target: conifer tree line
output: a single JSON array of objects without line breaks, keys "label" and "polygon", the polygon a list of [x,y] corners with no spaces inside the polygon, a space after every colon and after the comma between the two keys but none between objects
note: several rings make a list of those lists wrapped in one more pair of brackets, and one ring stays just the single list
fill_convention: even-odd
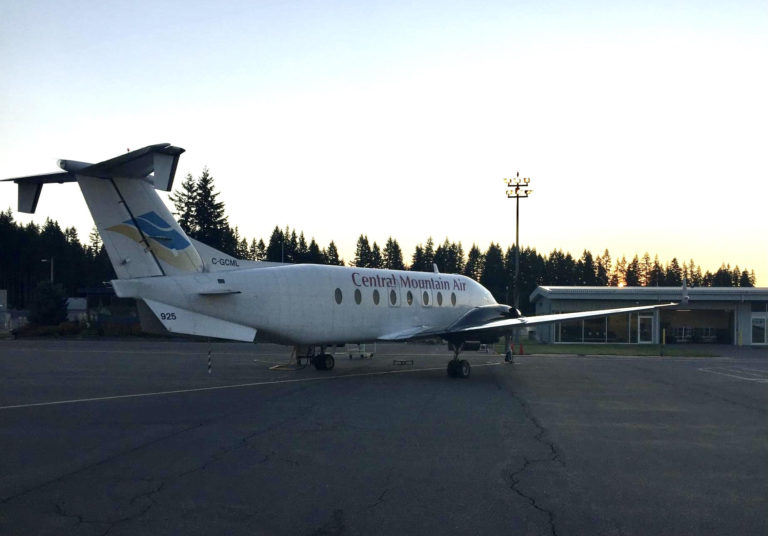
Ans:
[{"label": "conifer tree line", "polygon": [[78,296],[81,288],[100,286],[103,282],[116,278],[95,226],[86,245],[82,243],[74,226],[62,230],[58,223],[48,218],[42,226],[32,223],[22,225],[14,220],[11,208],[0,214],[0,289],[7,290],[9,308],[26,308],[38,283],[50,280],[52,259],[53,265],[54,284],[62,286],[66,296]]},{"label": "conifer tree line", "polygon": [[[0,212],[0,289],[7,289],[10,308],[25,308],[37,283],[49,277],[50,266],[43,259],[55,258],[55,281],[63,286],[68,296],[77,296],[79,289],[96,286],[116,277],[94,226],[86,246],[81,242],[74,227],[62,230],[56,222],[48,219],[42,227],[32,223],[24,226],[14,221],[10,207],[6,212]],[[578,259],[558,249],[546,254],[538,253],[535,248],[525,247],[520,250],[520,285],[521,307],[526,313],[532,313],[527,297],[538,285],[587,286],[680,286],[684,277],[690,286],[750,287],[755,285],[755,272],[724,264],[714,272],[704,271],[692,259],[681,262],[676,258],[662,263],[657,255],[644,254],[640,257],[613,259],[607,249],[596,257],[586,249]],[[231,226],[209,170],[205,167],[197,179],[188,173],[170,197],[180,226],[191,237],[237,258],[277,262],[345,265],[333,240],[322,249],[312,236],[308,242],[303,231],[275,226],[267,242],[241,236],[238,227]],[[499,243],[491,243],[484,252],[475,244],[465,253],[462,244],[445,240],[437,246],[431,237],[415,246],[413,253],[407,258],[395,237],[389,236],[382,247],[362,233],[357,240],[354,258],[347,262],[352,266],[432,272],[434,263],[442,273],[459,273],[475,279],[488,288],[499,302],[511,303],[515,254],[514,246],[503,249]]]}]

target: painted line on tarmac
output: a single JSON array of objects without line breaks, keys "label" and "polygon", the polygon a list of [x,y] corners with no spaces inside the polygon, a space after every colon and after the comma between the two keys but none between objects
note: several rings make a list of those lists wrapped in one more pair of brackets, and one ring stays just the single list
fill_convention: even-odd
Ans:
[{"label": "painted line on tarmac", "polygon": [[[36,403],[4,406],[0,406],[0,410],[18,409],[80,403],[159,396],[231,389],[281,384],[327,381],[347,378],[373,376],[380,376],[394,374],[404,374],[417,372],[443,370],[445,367],[426,368],[350,374],[327,377],[321,377],[294,379],[277,380],[198,388],[178,390],[110,396]],[[489,363],[472,365],[476,368],[503,365],[503,362]]]},{"label": "painted line on tarmac", "polygon": [[721,375],[746,381],[751,381],[759,383],[768,383],[768,377],[766,377],[768,371],[750,372],[744,370],[740,370],[738,367],[728,368],[723,367],[719,370],[712,368],[699,368],[698,371]]}]

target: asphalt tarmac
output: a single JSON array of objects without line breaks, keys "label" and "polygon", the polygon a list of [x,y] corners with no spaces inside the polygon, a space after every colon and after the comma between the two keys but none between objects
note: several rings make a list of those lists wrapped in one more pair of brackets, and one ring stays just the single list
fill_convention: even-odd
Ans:
[{"label": "asphalt tarmac", "polygon": [[[358,360],[339,353],[334,371],[269,369],[289,358],[289,349],[267,345],[213,343],[209,375],[207,343],[128,341],[0,341],[0,535],[227,534],[231,535],[484,534],[562,535],[573,534],[768,534],[768,352],[721,358],[548,357],[522,356],[511,366],[494,354],[465,352],[473,367],[470,379],[450,379],[444,370],[450,355],[444,346],[401,344],[378,345],[374,359]],[[392,360],[414,360],[414,365],[394,365]]]}]

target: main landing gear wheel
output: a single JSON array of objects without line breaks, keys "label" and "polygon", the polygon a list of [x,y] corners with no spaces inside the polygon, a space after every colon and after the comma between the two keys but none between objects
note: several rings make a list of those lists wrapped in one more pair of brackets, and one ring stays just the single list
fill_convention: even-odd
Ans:
[{"label": "main landing gear wheel", "polygon": [[468,378],[470,374],[471,370],[470,363],[466,360],[457,360],[455,359],[450,361],[447,366],[447,373],[449,377],[458,378]]},{"label": "main landing gear wheel", "polygon": [[508,350],[505,355],[505,361],[509,363],[512,363],[513,361],[513,355],[511,351],[509,350]]},{"label": "main landing gear wheel", "polygon": [[315,357],[313,361],[316,369],[319,370],[332,370],[335,365],[335,359],[332,355],[328,354],[322,354]]}]

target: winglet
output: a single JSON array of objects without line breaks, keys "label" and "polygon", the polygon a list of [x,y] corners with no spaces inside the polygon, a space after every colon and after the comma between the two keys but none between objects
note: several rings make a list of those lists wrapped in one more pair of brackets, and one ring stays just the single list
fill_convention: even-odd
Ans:
[{"label": "winglet", "polygon": [[690,299],[688,291],[687,282],[685,278],[683,278],[682,285],[682,294],[681,303],[685,304],[686,305],[689,303]]}]

